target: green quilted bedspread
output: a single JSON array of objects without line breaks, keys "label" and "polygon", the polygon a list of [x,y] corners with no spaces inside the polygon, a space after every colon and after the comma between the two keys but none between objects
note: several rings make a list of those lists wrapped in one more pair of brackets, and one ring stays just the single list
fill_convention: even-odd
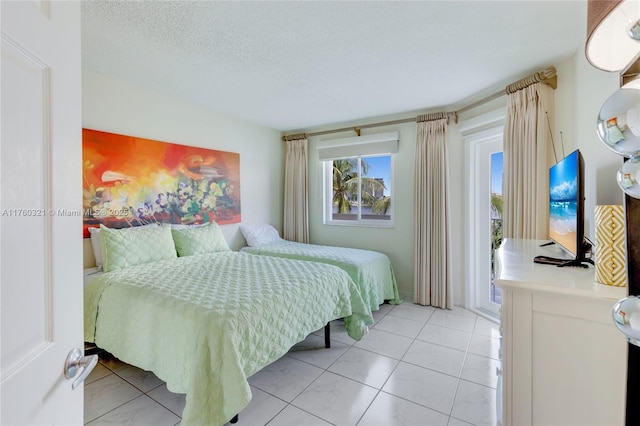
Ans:
[{"label": "green quilted bedspread", "polygon": [[85,288],[85,339],[108,351],[123,361],[153,372],[166,383],[169,391],[187,394],[182,421],[183,425],[222,425],[247,405],[251,398],[248,377],[285,354],[292,346],[333,319],[344,317],[349,335],[358,341],[373,322],[371,312],[348,274],[338,268],[320,263],[292,261],[229,251],[211,254],[189,256],[154,262],[104,274],[89,282]]},{"label": "green quilted bedspread", "polygon": [[398,293],[397,284],[390,260],[386,255],[378,252],[360,249],[310,244],[286,241],[281,241],[275,243],[243,248],[242,250],[249,253],[279,257],[321,262],[337,266],[346,271],[357,285],[363,298],[372,311],[378,310],[380,305],[386,300],[393,304],[399,304],[401,300]]}]

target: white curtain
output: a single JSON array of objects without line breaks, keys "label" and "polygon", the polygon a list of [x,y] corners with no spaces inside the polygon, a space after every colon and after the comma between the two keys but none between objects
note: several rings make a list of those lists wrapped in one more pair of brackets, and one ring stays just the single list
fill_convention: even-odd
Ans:
[{"label": "white curtain", "polygon": [[536,83],[508,95],[507,111],[504,134],[504,172],[503,176],[504,188],[504,237],[522,239],[548,239],[548,170],[553,161],[553,148],[550,135],[553,128],[554,103],[552,87],[542,83]]},{"label": "white curtain", "polygon": [[447,119],[432,120],[417,123],[417,136],[415,156],[414,197],[415,202],[414,209],[414,279],[415,285],[414,302],[423,305],[430,305],[443,308],[452,308],[452,290],[450,260],[450,222],[448,180],[448,165],[446,129]]},{"label": "white curtain", "polygon": [[285,170],[284,214],[283,238],[287,240],[306,243],[309,243],[308,220],[308,195],[307,172],[308,155],[307,150],[308,142],[306,138],[287,141]]}]

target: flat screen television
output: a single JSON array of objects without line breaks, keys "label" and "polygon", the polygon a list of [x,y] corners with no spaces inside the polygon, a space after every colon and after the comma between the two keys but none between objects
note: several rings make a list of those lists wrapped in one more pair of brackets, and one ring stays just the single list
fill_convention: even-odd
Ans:
[{"label": "flat screen television", "polygon": [[575,150],[550,168],[549,173],[549,238],[575,259],[562,266],[575,266],[580,265],[584,262],[593,263],[587,256],[591,249],[591,245],[586,240],[584,234],[584,160],[579,150]]}]

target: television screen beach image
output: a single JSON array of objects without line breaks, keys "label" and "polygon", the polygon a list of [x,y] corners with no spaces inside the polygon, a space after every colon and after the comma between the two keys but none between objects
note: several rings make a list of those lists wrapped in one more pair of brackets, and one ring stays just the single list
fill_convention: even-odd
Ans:
[{"label": "television screen beach image", "polygon": [[549,237],[567,250],[574,254],[578,252],[577,241],[578,211],[579,175],[579,152],[575,151],[549,169]]}]

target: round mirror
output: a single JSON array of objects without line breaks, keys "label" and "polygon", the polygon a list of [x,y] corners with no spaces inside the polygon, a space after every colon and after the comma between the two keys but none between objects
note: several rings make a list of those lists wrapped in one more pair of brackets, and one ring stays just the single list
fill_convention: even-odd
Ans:
[{"label": "round mirror", "polygon": [[640,156],[632,156],[629,160],[624,162],[618,172],[617,177],[618,184],[625,193],[632,197],[640,199]]},{"label": "round mirror", "polygon": [[613,308],[613,319],[616,326],[626,337],[629,342],[637,346],[640,346],[640,298],[637,296],[629,296],[616,302]]},{"label": "round mirror", "polygon": [[597,126],[598,135],[603,143],[615,152],[626,157],[630,157],[636,154],[640,154],[640,90],[633,88],[621,88],[608,98],[601,109],[599,114]]}]

